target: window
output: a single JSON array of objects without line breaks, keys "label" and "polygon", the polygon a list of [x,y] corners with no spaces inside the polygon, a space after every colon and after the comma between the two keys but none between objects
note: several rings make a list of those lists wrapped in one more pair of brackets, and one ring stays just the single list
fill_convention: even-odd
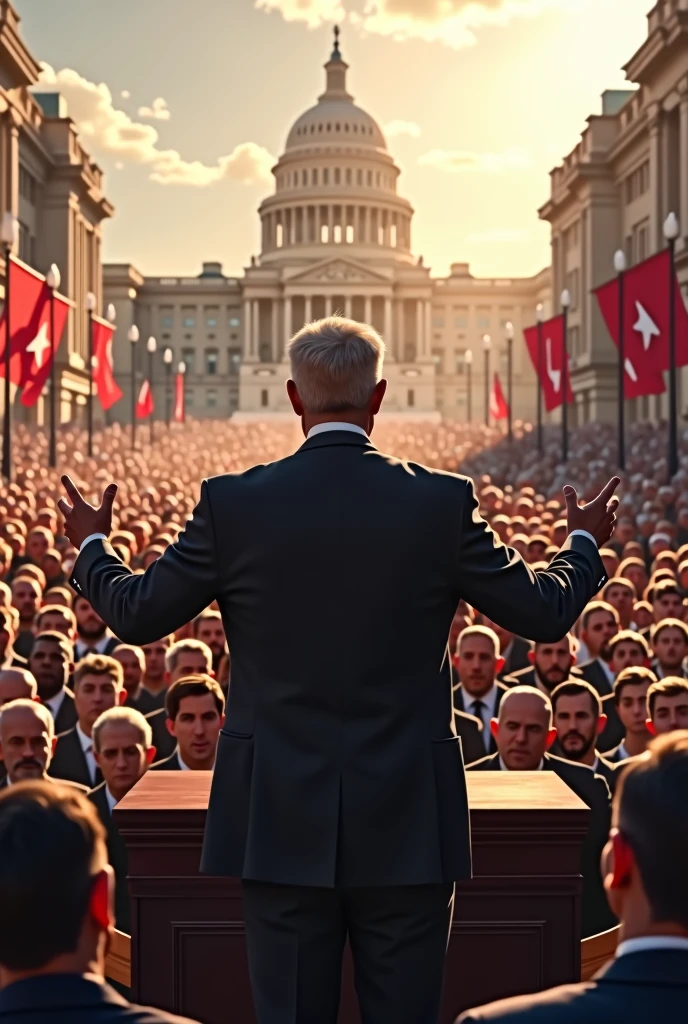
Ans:
[{"label": "window", "polygon": [[397,245],[397,228],[396,224],[392,224],[390,230],[390,246],[396,249]]},{"label": "window", "polygon": [[328,170],[327,168],[323,170],[323,185],[328,185],[329,183],[329,168]]},{"label": "window", "polygon": [[455,352],[455,373],[458,375],[464,375],[466,368],[466,359],[465,352],[461,351],[462,352]]},{"label": "window", "polygon": [[313,169],[312,172],[312,184],[316,186],[318,185],[319,178],[318,169]]},{"label": "window", "polygon": [[189,388],[185,388],[185,405],[187,409],[193,408],[194,402],[194,389]]},{"label": "window", "polygon": [[633,202],[648,191],[650,187],[650,166],[649,161],[646,161],[630,174],[626,178],[623,183],[626,204]]},{"label": "window", "polygon": [[160,325],[161,329],[166,330],[172,329],[174,325],[174,319],[172,311],[161,314],[160,319]]},{"label": "window", "polygon": [[183,348],[181,354],[182,360],[186,367],[188,373],[192,373],[195,372],[195,350],[192,348]]},{"label": "window", "polygon": [[490,320],[489,316],[479,315],[476,322],[479,329],[488,329],[490,326]]},{"label": "window", "polygon": [[302,172],[302,186],[306,186],[308,182],[308,174],[307,170],[304,169]]},{"label": "window", "polygon": [[217,349],[207,349],[205,354],[206,360],[206,364],[205,369],[206,375],[217,375],[218,365],[218,353]]},{"label": "window", "polygon": [[357,172],[357,185],[362,186],[363,184],[363,173],[362,169],[358,169]]},{"label": "window", "polygon": [[335,168],[334,173],[334,182],[335,186],[340,184],[341,175],[340,170],[339,168]]},{"label": "window", "polygon": [[21,164],[19,167],[19,193],[21,197],[27,200],[30,204],[35,205],[36,199],[36,181],[32,175]]},{"label": "window", "polygon": [[415,407],[415,392],[412,388],[407,391],[407,407]]},{"label": "window", "polygon": [[206,328],[212,330],[217,329],[218,323],[219,309],[216,307],[207,307],[205,310],[205,320]]},{"label": "window", "polygon": [[229,327],[233,329],[240,327],[240,321],[238,317],[229,317]]},{"label": "window", "polygon": [[217,390],[213,388],[206,390],[206,408],[215,408],[217,405]]},{"label": "window", "polygon": [[267,389],[261,389],[261,407],[266,408],[269,404],[269,394]]},{"label": "window", "polygon": [[228,351],[228,360],[229,374],[232,376],[236,376],[239,374],[241,362],[241,350],[229,348]]},{"label": "window", "polygon": [[445,323],[443,316],[439,315],[435,315],[432,320],[432,324],[433,328],[443,328]]},{"label": "window", "polygon": [[371,172],[370,169],[367,173],[367,184],[368,186],[372,186],[373,178],[372,170]]},{"label": "window", "polygon": [[346,168],[346,186],[350,186],[352,182],[352,172],[350,168]]},{"label": "window", "polygon": [[19,258],[29,265],[33,265],[34,259],[35,239],[30,233],[27,226],[20,222],[19,225]]},{"label": "window", "polygon": [[333,240],[336,244],[340,244],[342,241],[342,229],[340,224],[333,225]]},{"label": "window", "polygon": [[196,327],[196,320],[195,309],[192,307],[182,307],[182,324],[185,329],[191,329]]}]

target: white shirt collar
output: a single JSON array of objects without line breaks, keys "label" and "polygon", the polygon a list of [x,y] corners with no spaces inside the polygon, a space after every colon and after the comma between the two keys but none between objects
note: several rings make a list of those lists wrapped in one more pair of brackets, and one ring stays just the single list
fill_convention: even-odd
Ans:
[{"label": "white shirt collar", "polygon": [[627,750],[623,741],[619,745],[618,751],[619,755],[619,760],[625,760],[630,759],[631,756]]},{"label": "white shirt collar", "polygon": [[661,950],[676,949],[688,952],[688,937],[652,935],[628,939],[620,943],[615,954],[617,958],[628,954],[653,950]]},{"label": "white shirt collar", "polygon": [[[500,754],[499,760],[500,770],[504,771],[508,771],[510,770],[505,763]],[[541,771],[544,767],[544,757],[538,766],[536,770]]]},{"label": "white shirt collar", "polygon": [[602,667],[612,687],[615,679],[614,674],[610,667],[603,659],[598,657],[597,660]]},{"label": "white shirt collar", "polygon": [[110,813],[116,805],[117,801],[110,791],[106,785],[105,789],[105,793],[108,805]]},{"label": "white shirt collar", "polygon": [[43,701],[44,705],[50,709],[54,721],[57,717],[61,706],[65,698],[65,691],[63,687],[59,692],[49,699]]},{"label": "white shirt collar", "polygon": [[87,750],[92,749],[92,739],[85,734],[77,721],[75,728],[83,753],[86,753]]},{"label": "white shirt collar", "polygon": [[189,765],[186,764],[182,758],[178,746],[176,752],[177,757],[181,770],[186,771],[190,771],[192,770]]},{"label": "white shirt collar", "polygon": [[77,658],[91,653],[104,654],[105,650],[109,643],[111,638],[109,631],[106,631],[104,635],[94,645],[89,645],[88,641],[78,638],[75,643],[75,655]]},{"label": "white shirt collar", "polygon": [[356,424],[345,422],[328,422],[315,425],[309,431],[307,435],[307,440],[322,433],[332,431],[345,431],[354,432],[362,435],[367,438],[368,436],[365,430]]}]

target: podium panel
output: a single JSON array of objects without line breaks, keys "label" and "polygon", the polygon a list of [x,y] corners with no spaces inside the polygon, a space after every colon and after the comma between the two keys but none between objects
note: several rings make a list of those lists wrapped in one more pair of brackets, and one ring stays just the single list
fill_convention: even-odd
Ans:
[{"label": "podium panel", "polygon": [[[466,774],[471,818],[474,878],[458,885],[446,967],[441,1024],[450,1024],[463,1009],[492,1000],[580,980],[581,847],[587,830],[588,809],[554,773],[479,772]],[[206,1024],[225,1024],[229,1019],[251,1024],[255,1022],[247,968],[240,882],[197,874],[211,777],[209,772],[149,772],[113,811],[128,850],[132,932],[132,999],[194,1018]],[[360,1024],[348,948],[343,969],[343,985],[339,1024]]]}]

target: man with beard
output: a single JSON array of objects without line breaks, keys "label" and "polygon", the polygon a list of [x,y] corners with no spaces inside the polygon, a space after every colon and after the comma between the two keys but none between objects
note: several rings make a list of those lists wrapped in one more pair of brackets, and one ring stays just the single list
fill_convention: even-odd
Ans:
[{"label": "man with beard", "polygon": [[619,619],[615,608],[603,601],[592,601],[586,608],[581,618],[581,638],[587,649],[590,659],[579,666],[581,676],[602,696],[612,693],[614,676],[610,666],[611,655],[610,640],[619,632]]},{"label": "man with beard", "polygon": [[47,708],[31,700],[18,699],[3,706],[0,716],[0,758],[4,763],[7,773],[0,784],[2,788],[27,780],[42,780],[73,785],[86,794],[86,787],[49,777],[47,773],[57,740],[52,717]]},{"label": "man with beard", "polygon": [[221,660],[228,648],[221,616],[219,612],[211,609],[207,609],[196,617],[193,624],[194,632],[194,638],[206,644],[212,652],[213,660],[212,669],[216,674]]},{"label": "man with beard", "polygon": [[41,587],[37,580],[27,576],[23,576],[14,580],[11,585],[12,595],[12,603],[19,613],[19,630],[14,644],[15,652],[24,658],[28,658],[34,642],[34,624],[41,597]]},{"label": "man with beard", "polygon": [[654,658],[650,666],[658,678],[677,677],[686,678],[684,663],[688,655],[688,627],[682,620],[674,618],[667,618],[652,627],[650,636]]},{"label": "man with beard", "polygon": [[530,666],[504,677],[503,681],[507,686],[526,685],[535,687],[549,695],[553,689],[572,675],[579,674],[579,670],[575,668],[577,641],[571,634],[567,634],[564,638],[553,643],[535,643],[532,651],[529,655]]},{"label": "man with beard", "polygon": [[617,778],[615,765],[605,760],[596,748],[596,742],[604,730],[607,721],[599,695],[587,682],[570,680],[556,687],[551,696],[553,723],[558,736],[550,752],[576,763],[590,767],[592,771],[604,776],[613,794]]},{"label": "man with beard", "polygon": [[76,595],[73,608],[76,617],[77,633],[78,637],[75,647],[75,657],[77,661],[90,653],[109,655],[119,642],[108,630],[103,620],[92,607],[88,600],[80,595]]},{"label": "man with beard", "polygon": [[77,723],[77,715],[73,695],[67,685],[74,667],[73,662],[72,646],[62,634],[54,632],[37,635],[29,660],[29,668],[37,682],[40,701],[52,714],[57,735],[65,732]]}]

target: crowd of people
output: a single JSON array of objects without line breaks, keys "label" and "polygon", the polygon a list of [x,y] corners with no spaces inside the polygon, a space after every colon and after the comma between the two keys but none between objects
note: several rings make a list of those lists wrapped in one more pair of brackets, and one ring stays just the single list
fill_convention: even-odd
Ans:
[{"label": "crowd of people", "polygon": [[[160,423],[155,444],[133,448],[128,430],[114,425],[96,434],[93,459],[86,456],[85,434],[75,428],[61,434],[57,470],[48,468],[45,436],[19,429],[14,446],[15,479],[0,490],[0,787],[6,789],[21,781],[61,782],[71,787],[60,808],[40,785],[35,789],[45,820],[85,814],[76,794],[86,796],[101,822],[88,818],[96,844],[103,838],[116,879],[116,927],[129,931],[126,852],[113,818],[112,809],[148,770],[212,770],[231,677],[231,654],[216,604],[174,633],[139,648],[113,636],[86,598],[67,584],[77,555],[65,535],[56,503],[61,495],[60,470],[66,468],[87,499],[97,503],[109,481],[119,482],[111,544],[134,573],[144,572],[176,539],[197,502],[200,479],[283,458],[299,444],[294,425],[192,421],[166,431]],[[550,643],[534,643],[513,635],[462,601],[452,622],[446,668],[453,681],[456,725],[468,770],[554,771],[592,810],[583,857],[583,936],[614,926],[621,903],[608,899],[600,863],[611,825],[612,799],[626,768],[652,747],[657,765],[681,744],[652,746],[652,738],[688,728],[688,431],[682,440],[680,473],[667,484],[664,432],[646,423],[629,428],[628,469],[622,476],[617,530],[601,554],[609,580],[570,634]],[[562,485],[572,483],[582,501],[596,494],[616,469],[614,431],[600,424],[571,431],[569,463],[561,466],[559,430],[546,428],[542,454],[534,430],[517,423],[512,443],[496,428],[457,424],[399,423],[379,421],[372,442],[393,456],[473,476],[482,511],[500,539],[518,551],[533,570],[544,569],[568,536]]]}]

